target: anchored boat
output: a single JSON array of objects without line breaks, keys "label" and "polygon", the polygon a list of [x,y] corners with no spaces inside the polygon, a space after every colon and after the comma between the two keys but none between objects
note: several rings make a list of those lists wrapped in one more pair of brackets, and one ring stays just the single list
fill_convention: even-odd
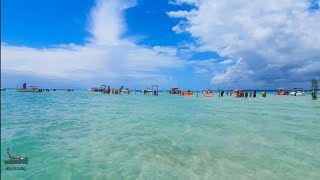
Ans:
[{"label": "anchored boat", "polygon": [[106,85],[102,85],[101,88],[101,93],[104,94],[110,94],[111,90],[109,85],[106,89]]},{"label": "anchored boat", "polygon": [[179,94],[180,90],[179,88],[172,88],[169,90],[169,94]]},{"label": "anchored boat", "polygon": [[123,93],[130,94],[130,92],[131,92],[129,88],[125,88],[120,91]]},{"label": "anchored boat", "polygon": [[194,92],[190,92],[188,89],[188,92],[182,91],[181,92],[183,96],[193,96],[194,94]]},{"label": "anchored boat", "polygon": [[205,90],[203,93],[202,91],[202,96],[205,97],[213,97],[214,96],[214,92],[210,89]]},{"label": "anchored boat", "polygon": [[37,88],[37,86],[30,86],[30,89],[27,89],[27,85],[28,84],[24,83],[22,88],[20,88],[19,87],[18,92],[42,92],[42,90]]},{"label": "anchored boat", "polygon": [[287,95],[290,93],[282,88],[278,88],[276,92],[277,95]]},{"label": "anchored boat", "polygon": [[97,88],[94,87],[92,88],[87,89],[87,91],[92,92],[100,92],[101,90]]},{"label": "anchored boat", "polygon": [[142,91],[144,92],[142,93],[146,94],[153,93],[153,90],[151,89],[147,89]]},{"label": "anchored boat", "polygon": [[294,88],[294,90],[289,94],[292,96],[305,96],[305,92],[304,92],[303,88]]}]

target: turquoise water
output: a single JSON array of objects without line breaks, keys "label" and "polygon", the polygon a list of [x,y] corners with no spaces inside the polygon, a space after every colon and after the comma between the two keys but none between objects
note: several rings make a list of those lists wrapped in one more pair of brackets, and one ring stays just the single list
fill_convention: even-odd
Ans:
[{"label": "turquoise water", "polygon": [[[75,91],[71,93],[63,92],[21,93],[13,91],[1,92],[1,179],[185,179],[320,179],[320,100],[312,101],[310,96],[301,97],[277,96],[269,94],[263,99],[260,93],[257,98],[236,98],[232,97],[216,98],[188,97],[160,94],[160,96],[130,95],[110,95],[80,91]],[[3,161],[7,156],[5,150],[10,145],[13,152],[29,158],[29,164],[25,165],[26,171],[8,171]]]}]

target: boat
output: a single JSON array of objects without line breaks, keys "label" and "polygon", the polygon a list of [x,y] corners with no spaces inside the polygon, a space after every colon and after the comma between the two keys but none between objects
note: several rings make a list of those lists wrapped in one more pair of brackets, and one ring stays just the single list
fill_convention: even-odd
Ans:
[{"label": "boat", "polygon": [[1,91],[6,91],[6,89],[5,88],[1,88]]},{"label": "boat", "polygon": [[214,96],[214,92],[210,89],[208,89],[204,91],[203,90],[202,95],[204,97],[213,97]]},{"label": "boat", "polygon": [[193,96],[194,94],[194,92],[189,92],[191,91],[185,92],[186,91],[181,91],[182,95],[185,96]]},{"label": "boat", "polygon": [[276,92],[277,95],[289,95],[289,92],[285,90],[282,88],[278,88]]},{"label": "boat", "polygon": [[89,88],[85,91],[93,92],[97,92],[97,88]]},{"label": "boat", "polygon": [[18,155],[13,154],[10,150],[10,147],[8,147],[7,150],[8,158],[5,160],[4,161],[5,164],[28,164],[28,159],[27,157],[23,157]]},{"label": "boat", "polygon": [[120,91],[123,93],[130,94],[130,89],[129,88],[125,88]]},{"label": "boat", "polygon": [[112,94],[119,94],[119,90],[114,88],[112,88],[111,91]]},{"label": "boat", "polygon": [[292,96],[305,96],[305,92],[304,92],[303,88],[293,88],[294,90],[289,94]]},{"label": "boat", "polygon": [[93,88],[86,89],[88,90],[86,91],[93,92],[101,92],[103,90],[98,88],[93,87]]},{"label": "boat", "polygon": [[106,94],[110,94],[111,91],[110,86],[107,87],[107,89],[105,85],[102,85],[101,88],[101,93]]},{"label": "boat", "polygon": [[37,86],[30,86],[29,90],[28,88],[27,90],[27,85],[28,84],[24,83],[22,88],[20,88],[19,87],[18,92],[42,92],[42,91],[40,88],[39,90]]},{"label": "boat", "polygon": [[153,93],[153,90],[151,89],[147,89],[142,91],[144,92],[142,93],[146,94]]},{"label": "boat", "polygon": [[179,88],[172,88],[169,90],[169,94],[179,94],[180,90]]}]

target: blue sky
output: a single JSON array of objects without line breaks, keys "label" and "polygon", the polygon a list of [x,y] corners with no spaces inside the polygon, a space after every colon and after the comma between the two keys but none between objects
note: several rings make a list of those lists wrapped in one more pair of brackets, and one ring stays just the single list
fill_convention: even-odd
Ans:
[{"label": "blue sky", "polygon": [[63,44],[74,43],[81,44],[85,42],[85,38],[90,35],[85,28],[87,23],[86,19],[90,10],[94,4],[94,1],[85,0],[80,3],[76,0],[61,1],[49,0],[44,1],[40,0],[23,1],[17,0],[2,0],[2,41],[14,45],[22,45],[34,47],[39,47],[50,46],[58,44]]},{"label": "blue sky", "polygon": [[11,0],[2,0],[2,30],[1,39],[2,45],[1,61],[2,78],[1,87],[15,87],[25,81],[43,87],[72,88],[84,88],[110,84],[114,86],[124,85],[133,88],[143,88],[152,84],[159,84],[164,88],[179,86],[183,88],[200,89],[210,87],[215,89],[219,86],[223,88],[242,88],[271,89],[279,87],[291,88],[297,86],[308,87],[311,79],[320,77],[320,25],[319,0],[293,0],[290,4],[284,0],[252,3],[246,0],[238,1],[234,0],[228,1],[214,2],[207,0],[163,0],[156,1],[144,0],[131,1],[99,0],[86,0],[82,1],[74,0],[63,1],[57,0],[33,0],[29,1]]}]

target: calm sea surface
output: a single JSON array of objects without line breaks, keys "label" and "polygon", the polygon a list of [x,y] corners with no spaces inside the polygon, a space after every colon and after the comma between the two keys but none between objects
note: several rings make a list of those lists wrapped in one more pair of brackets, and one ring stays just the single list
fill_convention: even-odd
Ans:
[{"label": "calm sea surface", "polygon": [[[173,95],[161,94],[157,97],[149,95],[108,95],[83,91],[65,92],[22,93],[13,91],[1,92],[1,179],[147,179],[320,179],[320,100],[312,101],[310,95],[304,97],[276,96],[270,93],[263,99],[260,93],[257,98],[241,98],[229,97],[219,98],[185,97]],[[7,171],[5,167],[13,167],[22,165],[9,166],[4,164],[4,160],[7,156],[6,149],[9,145],[14,153],[29,157],[29,164],[25,165],[26,171]]]}]

